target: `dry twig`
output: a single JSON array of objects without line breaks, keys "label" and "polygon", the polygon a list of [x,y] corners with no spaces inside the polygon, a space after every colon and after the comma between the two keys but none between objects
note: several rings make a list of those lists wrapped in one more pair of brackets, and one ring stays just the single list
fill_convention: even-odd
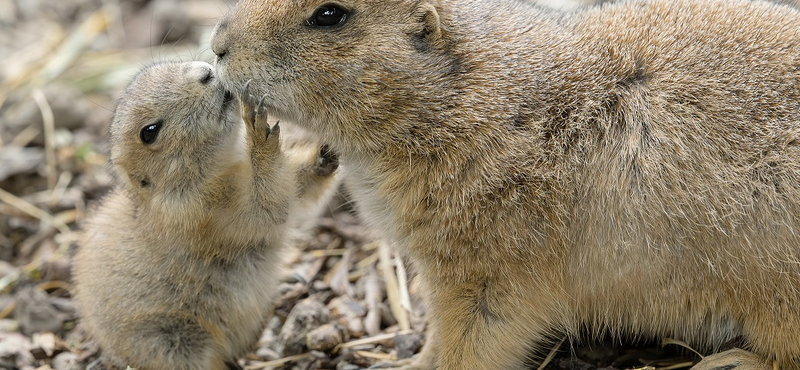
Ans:
[{"label": "dry twig", "polygon": [[397,321],[401,331],[410,330],[410,324],[407,311],[403,307],[399,284],[396,276],[392,268],[392,260],[388,246],[382,243],[379,247],[380,259],[381,268],[383,272],[387,295],[392,313]]}]

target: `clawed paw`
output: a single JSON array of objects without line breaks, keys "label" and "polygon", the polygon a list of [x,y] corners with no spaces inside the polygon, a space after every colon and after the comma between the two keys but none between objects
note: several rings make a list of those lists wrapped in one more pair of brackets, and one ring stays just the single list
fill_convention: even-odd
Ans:
[{"label": "clawed paw", "polygon": [[277,123],[274,127],[270,128],[268,121],[268,112],[264,102],[264,97],[258,98],[250,93],[249,86],[252,80],[248,80],[243,86],[240,96],[241,108],[242,117],[247,127],[249,135],[257,142],[264,140],[277,142],[279,134],[279,127]]},{"label": "clawed paw", "polygon": [[323,176],[328,176],[332,174],[338,167],[339,163],[338,156],[328,145],[321,145],[319,155],[317,159],[317,163],[314,171],[316,175]]},{"label": "clawed paw", "polygon": [[727,351],[706,356],[704,359],[692,367],[690,370],[773,370],[773,363],[754,353],[736,348]]}]

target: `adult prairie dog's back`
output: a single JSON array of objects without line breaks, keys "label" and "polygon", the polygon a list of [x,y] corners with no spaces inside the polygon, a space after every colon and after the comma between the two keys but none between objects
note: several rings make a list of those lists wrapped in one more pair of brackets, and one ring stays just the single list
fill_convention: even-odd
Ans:
[{"label": "adult prairie dog's back", "polygon": [[[257,99],[249,95],[242,98],[243,125],[233,96],[221,87],[208,63],[158,63],[141,71],[126,90],[115,111],[112,127],[112,162],[119,176],[115,189],[102,202],[86,225],[86,237],[74,260],[76,295],[82,326],[101,347],[104,365],[115,370],[129,366],[143,370],[219,370],[235,368],[236,361],[257,339],[271,306],[272,294],[281,275],[282,252],[302,210],[299,197],[308,197],[302,203],[324,202],[334,184],[335,156],[321,156],[318,144],[303,157],[290,160],[282,153],[279,127],[270,128],[265,111],[256,106]],[[301,190],[315,187],[316,193]]]},{"label": "adult prairie dog's back", "polygon": [[517,0],[355,0],[338,3],[323,1],[242,0],[219,24],[211,43],[221,81],[233,90],[248,80],[279,118],[294,121],[329,141],[345,163],[347,184],[364,219],[407,254],[430,289],[431,336],[418,361],[403,369],[520,369],[535,343],[543,344],[553,328],[575,335],[581,331],[675,338],[711,351],[738,337],[741,345],[787,368],[797,368],[800,352],[800,184],[800,14],[797,9],[765,1],[681,0],[620,1],[567,14]]}]

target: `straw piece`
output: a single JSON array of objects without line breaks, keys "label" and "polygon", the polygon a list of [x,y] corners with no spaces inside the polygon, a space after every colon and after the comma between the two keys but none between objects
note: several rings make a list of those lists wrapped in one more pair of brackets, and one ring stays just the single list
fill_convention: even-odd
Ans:
[{"label": "straw piece", "polygon": [[407,312],[411,312],[412,308],[410,294],[408,288],[408,278],[406,270],[402,260],[396,260],[396,271],[399,284],[399,288],[401,299],[401,305]]},{"label": "straw piece", "polygon": [[51,192],[55,189],[56,181],[56,173],[55,138],[55,121],[54,114],[43,92],[39,89],[34,89],[31,93],[32,98],[34,99],[40,110],[43,118],[44,136],[46,159],[46,171],[48,188]]},{"label": "straw piece", "polygon": [[677,345],[685,348],[695,353],[696,354],[702,359],[705,357],[697,351],[686,343],[682,341],[677,340],[670,338],[664,338],[661,344],[662,347],[672,344],[673,345]]},{"label": "straw piece", "polygon": [[10,193],[5,190],[0,188],[0,201],[9,205],[47,224],[56,228],[60,232],[65,234],[71,231],[69,227],[62,221],[58,219],[41,209]]},{"label": "straw piece", "polygon": [[257,363],[252,365],[245,366],[244,369],[249,370],[272,369],[280,367],[287,363],[304,359],[311,356],[311,353],[305,353],[275,360],[264,362]]},{"label": "straw piece", "polygon": [[407,312],[402,305],[402,300],[398,281],[396,276],[392,269],[392,260],[389,248],[386,244],[382,243],[379,247],[381,269],[383,273],[387,296],[390,304],[390,310],[397,321],[398,325],[401,330],[410,330],[410,324]]},{"label": "straw piece", "polygon": [[543,370],[552,360],[555,356],[560,347],[561,347],[566,340],[568,336],[564,336],[551,350],[543,361],[538,368],[538,370]]},{"label": "straw piece", "polygon": [[388,340],[392,339],[398,335],[403,335],[412,333],[411,329],[405,331],[401,331],[394,333],[388,333],[375,336],[371,337],[363,338],[345,343],[339,345],[334,348],[333,353],[335,353],[344,348],[349,348],[366,344],[370,344],[379,343]]}]

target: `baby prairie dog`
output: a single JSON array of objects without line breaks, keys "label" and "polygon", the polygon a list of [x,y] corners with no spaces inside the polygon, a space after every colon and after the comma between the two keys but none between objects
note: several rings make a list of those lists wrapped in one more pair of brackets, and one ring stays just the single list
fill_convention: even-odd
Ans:
[{"label": "baby prairie dog", "polygon": [[582,332],[678,339],[709,353],[732,340],[783,368],[797,368],[800,355],[800,13],[794,8],[763,1],[723,0],[652,0],[616,2],[568,15],[546,10],[523,0],[241,0],[217,25],[211,44],[219,78],[228,89],[238,89],[246,80],[278,118],[294,121],[326,140],[340,155],[346,183],[363,218],[411,259],[428,289],[430,330],[420,358],[402,369],[472,370],[526,369],[525,360],[551,337]]},{"label": "baby prairie dog", "polygon": [[292,152],[306,157],[286,158],[282,152],[279,125],[269,128],[266,111],[245,89],[241,100],[242,125],[233,97],[221,86],[207,62],[154,64],[138,73],[118,103],[111,126],[112,162],[120,180],[115,189],[102,202],[86,226],[86,237],[74,259],[76,299],[82,317],[81,324],[102,348],[102,362],[108,369],[124,369],[129,366],[142,370],[216,370],[237,368],[236,360],[257,340],[271,306],[272,296],[281,275],[282,251],[289,233],[306,207],[325,200],[335,182],[336,158],[326,149],[300,150],[310,143],[292,145]]}]

